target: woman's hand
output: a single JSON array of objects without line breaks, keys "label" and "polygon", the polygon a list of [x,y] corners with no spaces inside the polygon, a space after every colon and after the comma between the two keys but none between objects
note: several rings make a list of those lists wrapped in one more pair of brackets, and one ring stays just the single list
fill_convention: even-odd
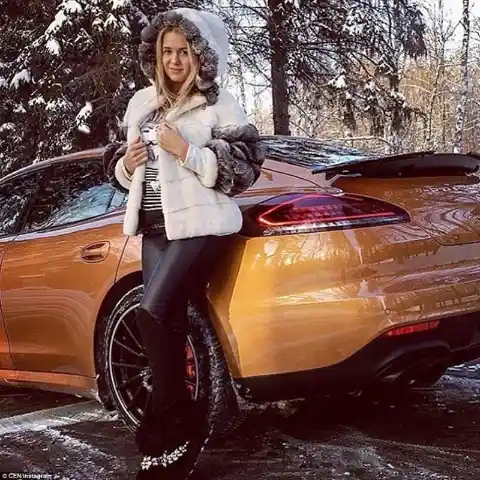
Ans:
[{"label": "woman's hand", "polygon": [[177,157],[182,161],[184,161],[188,151],[189,145],[187,141],[180,134],[176,126],[166,121],[159,123],[157,130],[157,142],[160,147],[169,153]]},{"label": "woman's hand", "polygon": [[137,167],[147,162],[148,157],[148,153],[146,148],[140,137],[137,137],[134,141],[129,144],[123,160],[124,166],[128,173],[132,175]]}]

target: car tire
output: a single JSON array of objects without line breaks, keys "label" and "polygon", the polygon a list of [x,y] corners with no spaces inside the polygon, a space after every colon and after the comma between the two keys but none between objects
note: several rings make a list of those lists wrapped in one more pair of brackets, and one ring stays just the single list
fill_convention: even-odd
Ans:
[{"label": "car tire", "polygon": [[[190,302],[188,308],[188,318],[189,324],[188,343],[192,355],[195,372],[195,385],[192,392],[193,398],[203,398],[208,397],[208,419],[209,425],[212,430],[212,441],[219,441],[240,425],[242,417],[239,410],[235,392],[222,349],[214,328],[204,309],[196,303]],[[131,332],[135,334],[131,324],[143,294],[143,286],[138,286],[126,293],[118,302],[108,317],[103,320],[98,347],[98,366],[99,383],[105,386],[106,396],[128,428],[134,432],[141,416],[141,411],[133,412],[128,409],[127,400],[131,400],[133,396],[126,399],[120,390],[114,351],[115,339],[119,340],[121,328],[127,323]],[[147,391],[149,385],[143,385]],[[147,362],[145,357],[141,362]],[[120,341],[125,342],[123,336]]]}]

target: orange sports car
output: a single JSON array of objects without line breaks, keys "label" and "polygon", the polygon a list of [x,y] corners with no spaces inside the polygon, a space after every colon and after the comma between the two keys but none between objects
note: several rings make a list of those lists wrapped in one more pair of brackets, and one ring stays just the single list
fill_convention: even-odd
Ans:
[{"label": "orange sports car", "polygon": [[[192,300],[188,310],[190,326],[186,380],[194,396],[209,395],[211,421],[220,432],[241,398],[259,401],[307,397],[336,390],[353,391],[386,380],[402,386],[434,384],[450,366],[480,357],[480,179],[476,174],[480,160],[475,154],[439,154],[424,151],[405,155],[380,156],[298,137],[263,137],[269,154],[258,182],[237,199],[245,218],[242,232],[232,237],[227,257],[218,260],[224,265],[211,280],[202,302]],[[133,427],[142,415],[151,387],[151,372],[133,319],[142,294],[140,249],[141,237],[124,237],[122,227],[126,195],[107,182],[102,163],[103,149],[96,149],[33,164],[0,179],[0,383],[49,389],[96,398],[119,413]]]}]

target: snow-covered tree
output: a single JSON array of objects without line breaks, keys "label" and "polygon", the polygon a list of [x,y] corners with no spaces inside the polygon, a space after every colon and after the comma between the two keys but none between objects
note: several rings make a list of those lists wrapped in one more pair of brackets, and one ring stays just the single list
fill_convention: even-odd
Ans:
[{"label": "snow-covered tree", "polygon": [[[392,150],[397,150],[410,119],[421,113],[407,102],[400,88],[406,58],[416,58],[425,52],[423,20],[415,0],[226,0],[211,0],[201,5],[222,15],[229,30],[232,44],[229,76],[237,77],[242,103],[247,104],[247,87],[258,93],[266,89],[272,90],[274,131],[281,134],[298,133],[316,135],[323,118],[330,119],[338,111],[343,125],[341,135],[353,139],[361,122],[368,121],[371,135],[381,137]],[[51,0],[0,0],[0,23],[3,27],[0,39],[0,174],[38,160],[71,151],[104,144],[118,132],[118,123],[133,92],[147,82],[136,61],[140,30],[154,14],[161,10],[183,5],[197,7],[202,0]],[[258,96],[254,101],[256,112],[265,112]]]},{"label": "snow-covered tree", "polygon": [[369,117],[372,127],[372,134],[389,137],[389,144],[398,145],[400,134],[413,111],[406,103],[399,90],[403,57],[407,56],[416,58],[426,52],[423,37],[425,26],[416,0],[253,0],[247,3],[236,0],[223,0],[218,8],[231,27],[233,48],[237,61],[254,73],[255,81],[270,86],[272,93],[273,119],[276,133],[287,134],[291,131],[290,114],[291,109],[307,112],[320,102],[331,102],[331,106],[342,109],[342,115],[350,136],[355,131],[357,117]]},{"label": "snow-covered tree", "polygon": [[80,149],[103,145],[116,135],[119,121],[133,92],[148,83],[137,63],[137,52],[140,31],[152,16],[159,11],[179,5],[197,5],[196,1],[172,3],[168,0],[60,0],[45,2],[38,0],[0,0],[0,24],[5,25],[0,40],[0,174],[41,159]]},{"label": "snow-covered tree", "polygon": [[[291,132],[290,111],[293,106],[300,106],[303,101],[302,94],[308,88],[312,98],[325,89],[325,81],[331,70],[332,41],[339,41],[337,17],[345,15],[346,9],[344,5],[347,0],[253,0],[246,2],[239,0],[217,0],[216,9],[225,20],[231,33],[232,53],[232,63],[241,65],[231,69],[231,74],[241,77],[237,73],[246,70],[251,72],[255,89],[269,88],[272,93],[274,133],[287,135]],[[245,78],[239,78],[239,83],[245,83]]]},{"label": "snow-covered tree", "polygon": [[366,115],[371,124],[371,134],[383,137],[389,150],[399,151],[401,142],[401,136],[413,115],[422,113],[407,103],[399,89],[406,58],[418,58],[427,52],[424,38],[425,24],[419,6],[415,0],[347,0],[350,6],[344,18],[341,30],[344,36],[339,46],[340,73],[329,83],[332,91],[344,99],[344,108],[347,120],[352,124],[351,115]]}]

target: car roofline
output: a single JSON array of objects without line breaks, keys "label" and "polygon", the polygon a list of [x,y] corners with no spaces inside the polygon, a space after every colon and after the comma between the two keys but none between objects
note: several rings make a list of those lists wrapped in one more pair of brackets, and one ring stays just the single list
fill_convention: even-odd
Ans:
[{"label": "car roofline", "polygon": [[[25,174],[37,171],[49,166],[72,161],[79,161],[91,159],[96,157],[100,158],[103,154],[108,145],[105,146],[93,148],[50,158],[25,166],[6,175],[0,179],[0,184],[21,176]],[[286,135],[260,135],[260,140],[271,141],[293,140],[292,137],[296,141],[307,140],[315,142],[320,146],[329,144],[327,142],[321,141],[314,138],[297,136],[294,137]],[[313,173],[308,167],[301,165],[296,165],[294,166]],[[275,158],[270,158],[271,161],[279,162]],[[285,162],[285,165],[294,165],[287,162]]]},{"label": "car roofline", "polygon": [[73,161],[91,160],[93,158],[98,158],[100,159],[104,152],[106,147],[98,147],[91,149],[85,150],[65,155],[54,157],[31,164],[14,171],[0,178],[0,184],[11,180],[29,173],[37,171],[47,167]]}]

